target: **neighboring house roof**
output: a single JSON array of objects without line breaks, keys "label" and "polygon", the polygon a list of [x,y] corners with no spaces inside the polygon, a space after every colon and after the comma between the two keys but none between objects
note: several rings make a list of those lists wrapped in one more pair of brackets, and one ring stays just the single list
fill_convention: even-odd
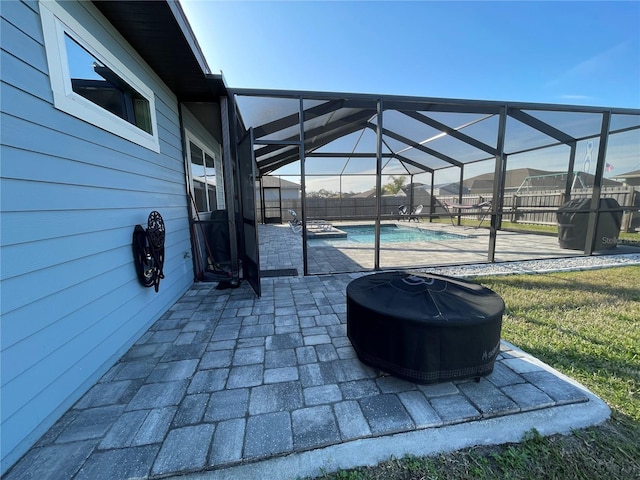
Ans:
[{"label": "neighboring house roof", "polygon": [[[450,183],[445,183],[437,185],[434,185],[434,191],[449,191],[453,193],[457,194],[459,189],[459,182],[452,182]],[[431,192],[431,185],[418,182],[414,182],[414,183],[410,185],[408,184],[403,186],[403,190],[407,196],[412,185],[414,192],[419,190],[423,190],[427,192]],[[467,189],[463,184],[463,194]]]},{"label": "neighboring house roof", "polygon": [[371,189],[366,191],[357,193],[351,196],[350,198],[370,198],[375,196],[376,189]]},{"label": "neighboring house roof", "polygon": [[[376,189],[374,188],[369,190],[351,195],[350,198],[371,198],[375,197],[376,193]],[[401,191],[395,195],[383,193],[383,196],[388,197],[405,197],[406,195],[405,191]]]},{"label": "neighboring house roof", "polygon": [[616,175],[612,178],[620,179],[623,179],[640,178],[640,170],[635,170],[625,173]]},{"label": "neighboring house roof", "polygon": [[365,190],[364,192],[360,192],[353,195],[352,194],[350,198],[369,198],[374,197],[376,193],[376,189],[372,188],[371,190]]},{"label": "neighboring house roof", "polygon": [[[460,186],[459,182],[453,182],[455,183],[442,184],[438,185],[434,185],[434,192],[439,192],[440,195],[445,194],[450,194],[455,195],[459,194]],[[462,190],[462,194],[470,193],[468,189],[463,183]]]},{"label": "neighboring house roof", "polygon": [[201,101],[212,100],[227,93],[222,75],[212,74],[193,32],[178,1],[142,1],[136,0],[115,1],[93,0],[94,4],[108,20],[142,57],[176,95],[179,101]]},{"label": "neighboring house roof", "polygon": [[[505,188],[516,188],[520,186],[527,177],[549,174],[553,172],[529,168],[519,168],[521,169],[507,170],[505,178]],[[472,191],[491,189],[493,188],[494,173],[491,172],[467,179],[463,181],[463,185]]]},{"label": "neighboring house roof", "polygon": [[[547,189],[564,189],[566,184],[566,172],[559,172],[547,171],[529,168],[519,168],[521,169],[507,170],[505,177],[505,189],[518,189],[528,179],[538,179],[538,188],[542,186]],[[487,173],[466,180],[462,183],[472,192],[485,191],[492,191],[494,173]],[[594,175],[582,172],[577,172],[584,185],[593,185],[594,181]],[[615,186],[620,185],[620,183],[603,177],[602,186]],[[531,188],[536,188],[536,182],[532,180]],[[541,184],[544,177],[544,185]]]},{"label": "neighboring house roof", "polygon": [[402,188],[402,193],[403,191],[405,195],[409,195],[410,191],[413,190],[414,192],[419,190],[423,190],[429,192],[431,187],[429,185],[417,182],[412,183],[404,185]]},{"label": "neighboring house roof", "polygon": [[297,183],[286,180],[276,176],[264,175],[266,176],[261,177],[262,185],[263,188],[277,187],[290,189],[294,189],[299,190],[301,186]]}]

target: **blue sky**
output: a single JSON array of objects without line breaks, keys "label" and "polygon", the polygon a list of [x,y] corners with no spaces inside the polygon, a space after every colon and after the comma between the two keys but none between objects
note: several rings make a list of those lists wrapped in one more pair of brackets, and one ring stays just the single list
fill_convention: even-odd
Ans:
[{"label": "blue sky", "polygon": [[301,2],[180,0],[212,71],[222,71],[228,86],[238,88],[333,91],[486,100],[496,100],[640,108],[640,2],[546,2],[472,2],[450,1],[378,2],[314,1]]}]

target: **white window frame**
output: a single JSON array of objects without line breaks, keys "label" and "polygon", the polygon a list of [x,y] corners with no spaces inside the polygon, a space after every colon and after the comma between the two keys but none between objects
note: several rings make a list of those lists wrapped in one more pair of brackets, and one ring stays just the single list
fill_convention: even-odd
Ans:
[{"label": "white window frame", "polygon": [[[190,131],[185,128],[186,145],[188,169],[188,176],[190,184],[190,188],[193,195],[195,195],[193,173],[191,167],[192,163],[190,143],[192,143],[202,150],[205,153],[214,159],[214,165],[216,181],[216,202],[217,210],[222,210],[226,208],[224,189],[224,175],[222,162],[218,155],[202,141]],[[207,202],[207,207],[209,204],[209,191],[205,187]]]},{"label": "white window frame", "polygon": [[[54,106],[58,109],[125,139],[156,152],[160,151],[154,92],[134,74],[62,7],[55,2],[40,0],[39,5],[50,79],[54,100]],[[151,134],[110,112],[73,91],[70,76],[65,41],[65,34],[72,38],[92,55],[126,82],[148,101],[151,118]]]}]

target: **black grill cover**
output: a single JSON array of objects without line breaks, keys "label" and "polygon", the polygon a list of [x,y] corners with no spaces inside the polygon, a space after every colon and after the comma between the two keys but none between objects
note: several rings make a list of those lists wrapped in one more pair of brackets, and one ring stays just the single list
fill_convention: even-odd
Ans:
[{"label": "black grill cover", "polygon": [[[559,246],[566,249],[585,250],[591,199],[585,198],[577,198],[564,203],[557,211],[558,233]],[[621,227],[623,212],[618,202],[612,198],[601,198],[598,207],[603,211],[599,213],[594,250],[604,250],[616,247]]]},{"label": "black grill cover", "polygon": [[502,317],[505,306],[502,298],[492,291],[480,285],[455,278],[432,274],[413,274],[405,272],[385,272],[362,277],[351,282],[347,287],[347,330],[348,336],[360,360],[369,365],[402,378],[419,383],[432,383],[487,375],[491,373],[499,351]]}]

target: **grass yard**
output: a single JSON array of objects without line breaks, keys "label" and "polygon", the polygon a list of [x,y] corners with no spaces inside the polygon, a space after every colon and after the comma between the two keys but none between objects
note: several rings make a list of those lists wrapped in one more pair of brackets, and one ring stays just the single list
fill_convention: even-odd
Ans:
[{"label": "grass yard", "polygon": [[[552,235],[558,236],[558,225],[546,225],[519,223],[512,223],[505,220],[502,225],[502,229],[506,231],[514,231]],[[621,241],[636,245],[640,245],[640,232],[620,232],[618,237]],[[466,227],[477,227],[479,223],[479,219],[471,219],[462,217],[460,225]],[[449,218],[434,218],[431,222],[450,224]],[[490,221],[487,217],[484,221],[481,228],[489,228]]]},{"label": "grass yard", "polygon": [[530,431],[520,443],[489,447],[477,447],[435,457],[392,459],[376,466],[342,471],[317,477],[324,480],[353,480],[376,479],[394,480],[441,479],[640,479],[640,267],[632,266],[611,269],[549,274],[484,277],[475,280],[501,294],[507,306],[502,327],[502,338],[512,343],[581,383],[605,401],[612,408],[612,419],[603,425],[577,431],[568,436],[541,437],[536,431]]}]

